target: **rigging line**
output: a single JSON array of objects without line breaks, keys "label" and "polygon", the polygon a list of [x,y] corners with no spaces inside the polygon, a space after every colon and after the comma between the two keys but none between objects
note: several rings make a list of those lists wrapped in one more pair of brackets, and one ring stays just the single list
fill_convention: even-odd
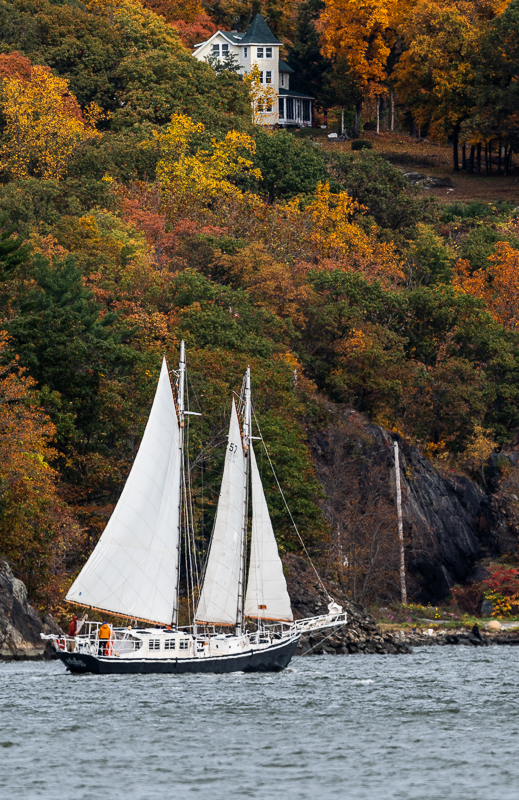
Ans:
[{"label": "rigging line", "polygon": [[328,639],[332,636],[339,630],[344,627],[349,623],[343,623],[343,624],[334,628],[331,633],[311,648],[303,653],[292,660],[292,665],[296,661],[312,652],[316,648],[320,646]]},{"label": "rigging line", "polygon": [[326,589],[310,556],[287,503],[285,496],[280,484],[271,459],[264,441],[254,407],[252,405],[252,410],[258,431],[273,474],[279,491],[290,519],[309,562],[325,595],[330,601],[334,601]]}]

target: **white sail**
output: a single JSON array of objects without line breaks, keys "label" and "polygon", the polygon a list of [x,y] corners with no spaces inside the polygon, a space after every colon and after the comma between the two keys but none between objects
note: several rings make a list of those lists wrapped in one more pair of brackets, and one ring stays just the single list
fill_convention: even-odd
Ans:
[{"label": "white sail", "polygon": [[66,599],[87,606],[95,607],[125,617],[132,617],[170,625],[176,604],[179,534],[179,502],[181,461],[179,447],[179,426],[165,358],[164,360],[152,408],[140,447],[120,499],[96,547],[68,593]]},{"label": "white sail", "polygon": [[196,614],[196,621],[212,623],[234,625],[237,620],[238,600],[242,551],[242,533],[245,497],[244,478],[245,461],[236,407],[233,401],[224,470],[215,523],[206,569],[205,576]]},{"label": "white sail", "polygon": [[253,449],[251,449],[252,527],[250,564],[244,614],[249,618],[294,621],[282,565]]}]

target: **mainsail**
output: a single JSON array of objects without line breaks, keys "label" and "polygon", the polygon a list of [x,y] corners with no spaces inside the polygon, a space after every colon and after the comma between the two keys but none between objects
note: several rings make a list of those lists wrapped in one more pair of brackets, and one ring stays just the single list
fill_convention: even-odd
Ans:
[{"label": "mainsail", "polygon": [[244,615],[251,618],[290,621],[294,621],[285,578],[261,481],[253,448],[251,448],[252,530],[250,563]]},{"label": "mainsail", "polygon": [[165,357],[150,415],[138,453],[118,503],[96,547],[65,598],[83,606],[91,606],[120,615],[170,625],[176,608],[179,535],[179,501],[181,460],[179,446],[179,426]]},{"label": "mainsail", "polygon": [[245,461],[236,406],[233,401],[224,470],[214,529],[206,569],[204,581],[196,614],[196,621],[220,624],[235,625],[237,621],[241,564],[242,558],[242,537],[244,514],[245,492],[244,476],[245,472]]}]

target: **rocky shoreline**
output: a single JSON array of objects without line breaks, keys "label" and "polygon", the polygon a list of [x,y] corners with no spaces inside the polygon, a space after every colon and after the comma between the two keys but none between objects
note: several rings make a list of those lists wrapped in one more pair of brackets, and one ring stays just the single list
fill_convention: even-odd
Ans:
[{"label": "rocky shoreline", "polygon": [[435,631],[431,634],[424,630],[409,633],[402,631],[391,633],[385,632],[375,625],[371,631],[366,627],[360,628],[354,623],[330,635],[325,632],[318,632],[302,638],[297,650],[297,655],[324,654],[402,654],[411,653],[416,647],[447,646],[458,645],[476,647],[496,645],[519,646],[519,631],[492,633],[481,631],[481,638],[474,636],[470,630],[463,629],[444,631]]}]

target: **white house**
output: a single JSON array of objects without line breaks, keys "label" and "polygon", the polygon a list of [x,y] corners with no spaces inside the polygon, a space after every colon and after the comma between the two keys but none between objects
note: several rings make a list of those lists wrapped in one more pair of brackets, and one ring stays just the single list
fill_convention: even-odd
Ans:
[{"label": "white house", "polygon": [[282,43],[276,39],[261,15],[257,13],[245,34],[234,31],[218,31],[207,40],[196,45],[193,56],[202,62],[212,56],[221,60],[231,54],[236,56],[241,74],[249,72],[254,62],[259,67],[261,83],[272,85],[278,97],[278,108],[273,108],[271,115],[265,118],[265,124],[294,125],[299,127],[311,125],[313,100],[311,96],[292,91],[289,87],[290,75],[293,71],[279,56]]}]

